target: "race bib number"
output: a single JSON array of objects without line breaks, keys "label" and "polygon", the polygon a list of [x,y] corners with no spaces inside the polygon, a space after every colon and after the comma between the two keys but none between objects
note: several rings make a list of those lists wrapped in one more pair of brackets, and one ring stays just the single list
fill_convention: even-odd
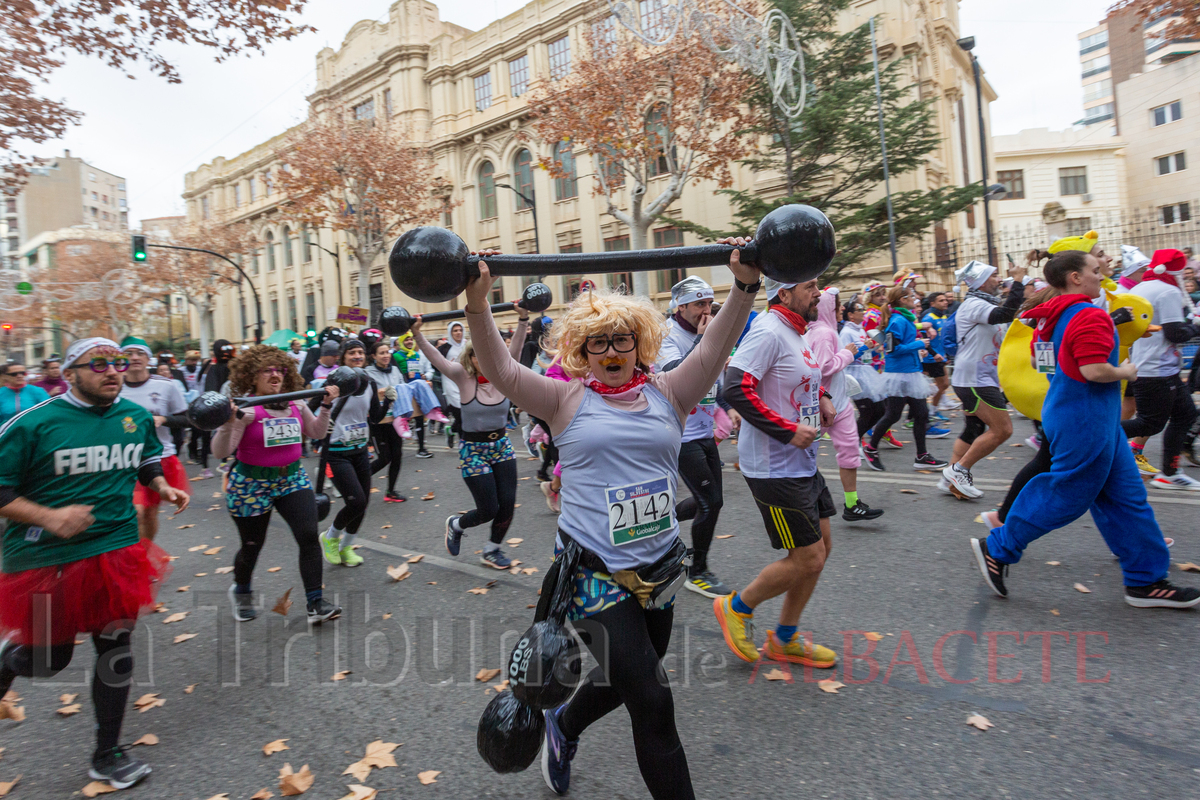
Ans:
[{"label": "race bib number", "polygon": [[342,444],[351,447],[359,447],[363,446],[367,443],[369,436],[368,425],[367,421],[343,426],[343,433]]},{"label": "race bib number", "polygon": [[1037,372],[1043,374],[1052,375],[1056,373],[1056,360],[1052,342],[1035,342],[1034,347],[1035,363]]},{"label": "race bib number", "polygon": [[706,406],[710,407],[716,404],[717,390],[717,384],[714,384],[710,390],[698,404],[700,406]]},{"label": "race bib number", "polygon": [[671,516],[675,504],[668,477],[664,477],[651,481],[605,490],[610,520],[610,540],[614,546],[621,546],[657,535],[670,529],[672,525]]},{"label": "race bib number", "polygon": [[821,429],[820,406],[809,406],[799,408],[800,414],[799,423],[803,425],[818,429]]},{"label": "race bib number", "polygon": [[302,440],[300,420],[295,417],[281,417],[277,418],[267,418],[263,420],[263,435],[265,447],[270,447],[299,444]]}]

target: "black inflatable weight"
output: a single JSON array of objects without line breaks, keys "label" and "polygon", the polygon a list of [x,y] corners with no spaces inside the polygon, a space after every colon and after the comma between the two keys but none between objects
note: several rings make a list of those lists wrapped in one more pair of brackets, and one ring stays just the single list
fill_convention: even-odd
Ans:
[{"label": "black inflatable weight", "polygon": [[221,427],[232,415],[229,398],[219,392],[211,391],[202,393],[189,404],[186,414],[188,420],[191,425],[202,430],[211,431]]},{"label": "black inflatable weight", "polygon": [[507,675],[513,693],[519,700],[536,709],[545,710],[556,708],[566,701],[578,685],[581,678],[582,655],[577,639],[556,619],[546,619],[534,623],[516,644],[510,656]]},{"label": "black inflatable weight", "polygon": [[526,769],[537,757],[542,744],[545,723],[543,713],[521,702],[509,691],[504,691],[496,696],[486,707],[480,718],[477,729],[477,749],[484,761],[498,773],[513,773]]}]

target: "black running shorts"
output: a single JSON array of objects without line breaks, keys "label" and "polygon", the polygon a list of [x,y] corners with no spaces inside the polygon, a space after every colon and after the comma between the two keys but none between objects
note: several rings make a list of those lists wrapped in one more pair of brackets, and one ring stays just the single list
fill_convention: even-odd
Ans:
[{"label": "black running shorts", "polygon": [[925,374],[932,379],[944,377],[946,373],[945,368],[945,362],[922,362],[922,368]]},{"label": "black running shorts", "polygon": [[822,475],[817,471],[813,476],[801,478],[745,478],[764,521],[772,547],[776,549],[791,549],[812,545],[821,539],[819,520],[834,516],[836,512],[832,498]]},{"label": "black running shorts", "polygon": [[964,387],[954,386],[953,389],[963,405],[964,414],[975,414],[981,404],[985,404],[998,410],[1007,411],[1007,400],[1001,389],[994,387]]}]

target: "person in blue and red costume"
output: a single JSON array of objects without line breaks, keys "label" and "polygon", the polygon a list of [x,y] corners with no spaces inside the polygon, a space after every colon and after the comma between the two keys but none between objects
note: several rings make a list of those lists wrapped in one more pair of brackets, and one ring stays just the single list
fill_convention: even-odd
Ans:
[{"label": "person in blue and red costume", "polygon": [[1117,365],[1119,342],[1113,320],[1092,301],[1101,295],[1101,265],[1094,255],[1072,250],[1053,256],[1043,273],[1053,290],[1047,299],[1023,313],[1022,318],[1037,323],[1032,347],[1036,364],[1051,377],[1042,412],[1043,428],[1051,455],[1051,471],[1033,477],[1018,495],[1003,525],[992,530],[986,540],[971,538],[972,548],[984,579],[998,596],[1007,597],[1005,575],[1031,542],[1070,523],[1090,510],[1100,532],[1121,563],[1127,604],[1136,607],[1186,608],[1200,604],[1200,590],[1175,586],[1166,579],[1170,564],[1167,545],[1147,500],[1147,494],[1120,426],[1121,380],[1136,381],[1138,368],[1129,360]]}]

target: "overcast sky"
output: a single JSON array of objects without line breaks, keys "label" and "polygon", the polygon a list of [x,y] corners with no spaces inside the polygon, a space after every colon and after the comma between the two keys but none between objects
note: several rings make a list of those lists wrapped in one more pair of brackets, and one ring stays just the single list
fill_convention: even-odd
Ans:
[{"label": "overcast sky", "polygon": [[[65,139],[38,148],[37,153],[50,156],[66,148],[103,169],[127,178],[131,222],[146,218],[183,213],[182,192],[184,174],[217,156],[234,156],[279,133],[305,117],[305,97],[315,87],[315,54],[324,46],[338,47],[347,31],[360,19],[385,19],[390,0],[310,0],[302,21],[317,28],[318,32],[270,46],[265,55],[256,54],[216,65],[208,48],[173,48],[168,51],[179,67],[184,82],[172,85],[139,70],[134,81],[90,58],[72,58],[56,76],[46,93],[85,113],[82,124],[71,129]],[[961,35],[975,35],[980,62],[1000,98],[990,109],[996,135],[1034,127],[1065,128],[1082,117],[1082,94],[1076,36],[1102,19],[1111,0],[961,0]],[[444,0],[440,4],[442,18],[475,30],[523,6],[523,0]]]}]

